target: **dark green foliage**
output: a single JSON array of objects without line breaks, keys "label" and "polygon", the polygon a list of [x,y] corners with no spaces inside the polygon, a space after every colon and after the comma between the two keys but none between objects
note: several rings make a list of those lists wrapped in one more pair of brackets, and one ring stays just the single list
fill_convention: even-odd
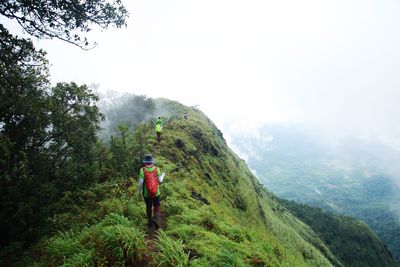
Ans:
[{"label": "dark green foliage", "polygon": [[75,31],[79,30],[84,34],[92,30],[92,24],[103,28],[107,28],[111,26],[121,27],[125,25],[128,14],[128,12],[119,0],[113,1],[101,0],[83,1],[70,1],[64,0],[50,1],[52,0],[40,1],[4,0],[0,4],[0,14],[8,18],[16,20],[24,29],[29,34],[35,37],[42,38],[57,38],[79,46],[82,48],[90,48],[88,40]]},{"label": "dark green foliage", "polygon": [[339,216],[327,213],[318,208],[314,208],[309,206],[296,203],[292,201],[280,200],[285,206],[299,218],[313,229],[327,245],[334,254],[343,262],[345,266],[397,266],[395,261],[390,253],[376,235],[364,224],[350,217]]},{"label": "dark green foliage", "polygon": [[60,83],[50,89],[47,79],[47,64],[42,51],[36,51],[29,41],[18,39],[10,35],[5,29],[1,27],[0,97],[1,101],[0,117],[0,163],[2,171],[0,175],[0,204],[1,238],[4,242],[33,239],[41,231],[40,227],[55,210],[52,204],[61,197],[63,192],[87,185],[94,180],[95,169],[93,164],[94,158],[94,146],[99,123],[102,118],[96,105],[97,97],[85,86],[79,86],[74,83],[66,84]]},{"label": "dark green foliage", "polygon": [[[21,39],[12,35],[0,23],[0,200],[0,235],[1,245],[11,242],[9,248],[23,247],[31,242],[44,232],[50,216],[64,208],[56,203],[68,190],[85,187],[93,182],[96,174],[94,147],[99,123],[102,118],[96,105],[97,97],[85,86],[79,86],[74,83],[60,83],[51,89],[48,79],[48,64],[43,50],[36,50],[29,39]],[[112,25],[119,27],[124,25],[128,13],[119,0],[112,2],[102,0],[81,2],[77,1],[7,1],[0,2],[0,14],[16,21],[24,28],[27,33],[39,38],[58,38],[87,49],[88,41],[74,30],[80,30],[86,33],[95,25],[106,28]]]},{"label": "dark green foliage", "polygon": [[107,156],[102,163],[102,169],[99,171],[109,171],[109,175],[127,177],[133,176],[134,178],[138,173],[141,166],[144,155],[151,152],[147,142],[147,138],[148,134],[152,129],[151,125],[139,125],[134,133],[130,132],[127,125],[122,124],[118,126],[118,130],[117,134],[112,136],[108,145],[109,148]]},{"label": "dark green foliage", "polygon": [[[38,99],[30,98],[20,107],[29,106],[29,109],[19,108],[15,105],[9,106],[2,118],[3,127],[0,134],[2,150],[8,152],[1,155],[1,161],[5,171],[1,173],[1,215],[1,221],[10,228],[10,239],[33,237],[39,229],[35,229],[38,225],[42,224],[55,208],[51,207],[52,202],[61,197],[62,192],[85,186],[93,182],[95,171],[93,163],[95,159],[93,147],[96,142],[96,133],[101,117],[95,104],[97,98],[84,86],[72,84],[60,84],[48,91],[37,90]],[[7,112],[18,114],[20,120],[15,120],[8,116]],[[19,101],[23,100],[23,96],[16,96]],[[30,92],[36,90],[32,88]]]},{"label": "dark green foliage", "polygon": [[48,241],[47,250],[50,256],[50,261],[56,264],[63,261],[64,258],[69,258],[74,255],[80,253],[84,248],[80,242],[76,238],[73,232],[67,232],[61,233],[59,235],[52,238]]},{"label": "dark green foliage", "polygon": [[243,210],[241,211],[246,211],[247,207],[246,208],[246,204],[240,196],[241,195],[237,195],[234,200],[234,206],[238,209]]}]

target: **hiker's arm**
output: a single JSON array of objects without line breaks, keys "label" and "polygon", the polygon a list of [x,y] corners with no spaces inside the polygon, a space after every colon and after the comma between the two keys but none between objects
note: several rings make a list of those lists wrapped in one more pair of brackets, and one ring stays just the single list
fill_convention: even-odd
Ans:
[{"label": "hiker's arm", "polygon": [[138,185],[137,193],[140,194],[143,190],[143,186],[144,180],[143,178],[139,178]]},{"label": "hiker's arm", "polygon": [[143,169],[140,169],[138,184],[137,194],[138,193],[139,195],[142,191],[143,193],[143,190],[144,176]]},{"label": "hiker's arm", "polygon": [[163,173],[159,176],[158,177],[159,183],[162,183],[164,179],[165,175],[165,173]]},{"label": "hiker's arm", "polygon": [[157,166],[157,175],[159,183],[162,183],[165,176],[165,173],[161,173],[161,171]]}]

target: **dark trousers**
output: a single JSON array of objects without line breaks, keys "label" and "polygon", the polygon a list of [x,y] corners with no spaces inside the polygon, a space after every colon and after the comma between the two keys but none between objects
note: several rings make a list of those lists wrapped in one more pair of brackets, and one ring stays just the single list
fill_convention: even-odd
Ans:
[{"label": "dark trousers", "polygon": [[[144,198],[146,205],[146,210],[148,222],[150,224],[154,222],[154,223],[158,223],[159,212],[160,208],[160,196],[158,196],[154,198],[144,197]],[[154,218],[152,221],[152,210],[154,206]]]},{"label": "dark trousers", "polygon": [[161,132],[156,132],[157,136],[157,139],[159,143],[161,139]]}]

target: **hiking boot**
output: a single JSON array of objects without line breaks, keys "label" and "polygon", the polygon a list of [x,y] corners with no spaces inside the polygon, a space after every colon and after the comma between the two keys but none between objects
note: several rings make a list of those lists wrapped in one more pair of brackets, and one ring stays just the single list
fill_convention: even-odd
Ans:
[{"label": "hiking boot", "polygon": [[160,227],[157,221],[154,219],[153,222],[154,227],[157,229]]},{"label": "hiking boot", "polygon": [[148,228],[152,228],[153,226],[153,222],[149,221],[147,224]]},{"label": "hiking boot", "polygon": [[154,212],[154,217],[152,223],[153,221],[154,226],[156,229],[159,228],[158,220],[159,216],[159,212]]}]

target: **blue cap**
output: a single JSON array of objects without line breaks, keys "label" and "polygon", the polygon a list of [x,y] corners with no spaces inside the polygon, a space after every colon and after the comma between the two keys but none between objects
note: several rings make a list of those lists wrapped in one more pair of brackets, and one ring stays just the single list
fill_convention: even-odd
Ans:
[{"label": "blue cap", "polygon": [[154,160],[152,155],[150,154],[146,154],[148,155],[145,155],[143,162],[145,164],[154,164]]}]

